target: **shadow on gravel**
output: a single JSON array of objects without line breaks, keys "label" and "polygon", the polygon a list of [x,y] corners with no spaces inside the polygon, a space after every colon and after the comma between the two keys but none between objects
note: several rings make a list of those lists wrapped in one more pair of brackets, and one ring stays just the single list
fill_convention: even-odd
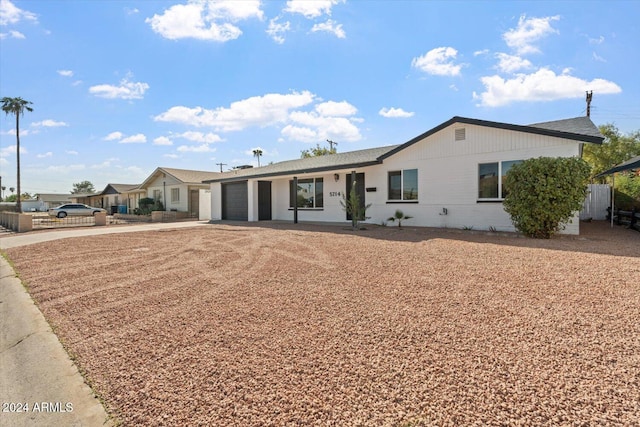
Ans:
[{"label": "shadow on gravel", "polygon": [[281,221],[242,222],[230,221],[222,221],[214,223],[245,228],[263,228],[283,230],[328,233],[351,235],[367,238],[403,242],[420,242],[436,239],[441,239],[519,247],[577,252],[629,257],[640,257],[640,232],[616,225],[612,228],[607,221],[580,222],[580,236],[558,235],[549,239],[532,239],[516,233],[453,229],[447,229],[404,226],[401,230],[396,226],[383,226],[372,224],[365,224],[364,229],[353,231],[349,226],[342,224],[294,223]]}]

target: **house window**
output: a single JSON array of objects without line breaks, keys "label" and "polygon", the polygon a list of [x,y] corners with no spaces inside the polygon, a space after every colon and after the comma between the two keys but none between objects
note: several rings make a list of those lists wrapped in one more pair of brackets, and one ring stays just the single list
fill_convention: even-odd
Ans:
[{"label": "house window", "polygon": [[523,162],[520,160],[514,160],[512,161],[507,161],[488,163],[479,164],[478,195],[478,199],[488,200],[500,200],[506,198],[506,191],[503,183],[507,173],[514,165]]},{"label": "house window", "polygon": [[172,188],[171,191],[171,202],[174,203],[178,203],[180,200],[180,189],[178,188]]},{"label": "house window", "polygon": [[297,182],[297,189],[294,189],[294,181],[290,180],[290,208],[294,208],[294,202],[298,208],[323,208],[323,178],[311,178],[309,179],[299,179]]},{"label": "house window", "polygon": [[418,201],[418,182],[417,169],[407,169],[405,170],[388,172],[388,200],[413,201]]},{"label": "house window", "polygon": [[160,200],[161,196],[161,190],[153,190],[153,199],[156,201]]}]

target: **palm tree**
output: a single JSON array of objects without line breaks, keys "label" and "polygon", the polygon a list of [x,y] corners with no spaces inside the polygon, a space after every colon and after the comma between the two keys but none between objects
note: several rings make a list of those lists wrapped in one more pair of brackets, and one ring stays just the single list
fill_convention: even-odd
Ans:
[{"label": "palm tree", "polygon": [[253,150],[253,154],[255,158],[256,156],[258,160],[258,167],[260,167],[260,157],[262,156],[263,152],[260,148],[257,148]]},{"label": "palm tree", "polygon": [[16,211],[21,213],[21,192],[20,169],[20,149],[19,126],[19,117],[24,114],[24,111],[32,112],[34,110],[30,106],[32,102],[24,100],[19,97],[15,98],[3,97],[1,101],[2,104],[1,108],[7,115],[12,114],[16,116],[16,140],[17,142],[16,149],[17,181],[17,190]]}]

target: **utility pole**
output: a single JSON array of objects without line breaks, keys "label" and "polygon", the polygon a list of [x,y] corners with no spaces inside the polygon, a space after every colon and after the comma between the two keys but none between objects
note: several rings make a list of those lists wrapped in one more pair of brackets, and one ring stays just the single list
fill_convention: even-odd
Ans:
[{"label": "utility pole", "polygon": [[333,151],[334,147],[334,145],[338,146],[338,143],[331,140],[327,139],[327,143],[328,142],[330,146],[330,150]]},{"label": "utility pole", "polygon": [[587,91],[586,94],[586,98],[587,106],[586,113],[587,117],[590,117],[591,103],[593,95],[593,91]]},{"label": "utility pole", "polygon": [[220,173],[224,172],[223,171],[222,167],[227,165],[228,164],[221,163],[217,163],[215,164],[220,166]]}]

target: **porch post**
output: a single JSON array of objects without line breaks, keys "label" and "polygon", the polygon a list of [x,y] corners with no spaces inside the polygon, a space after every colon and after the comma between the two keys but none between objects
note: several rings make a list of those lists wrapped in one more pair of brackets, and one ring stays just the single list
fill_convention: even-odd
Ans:
[{"label": "porch post", "polygon": [[293,176],[293,193],[294,191],[293,198],[293,202],[294,208],[293,206],[294,216],[294,224],[298,224],[298,214],[297,199],[297,195],[298,181],[297,176]]}]

